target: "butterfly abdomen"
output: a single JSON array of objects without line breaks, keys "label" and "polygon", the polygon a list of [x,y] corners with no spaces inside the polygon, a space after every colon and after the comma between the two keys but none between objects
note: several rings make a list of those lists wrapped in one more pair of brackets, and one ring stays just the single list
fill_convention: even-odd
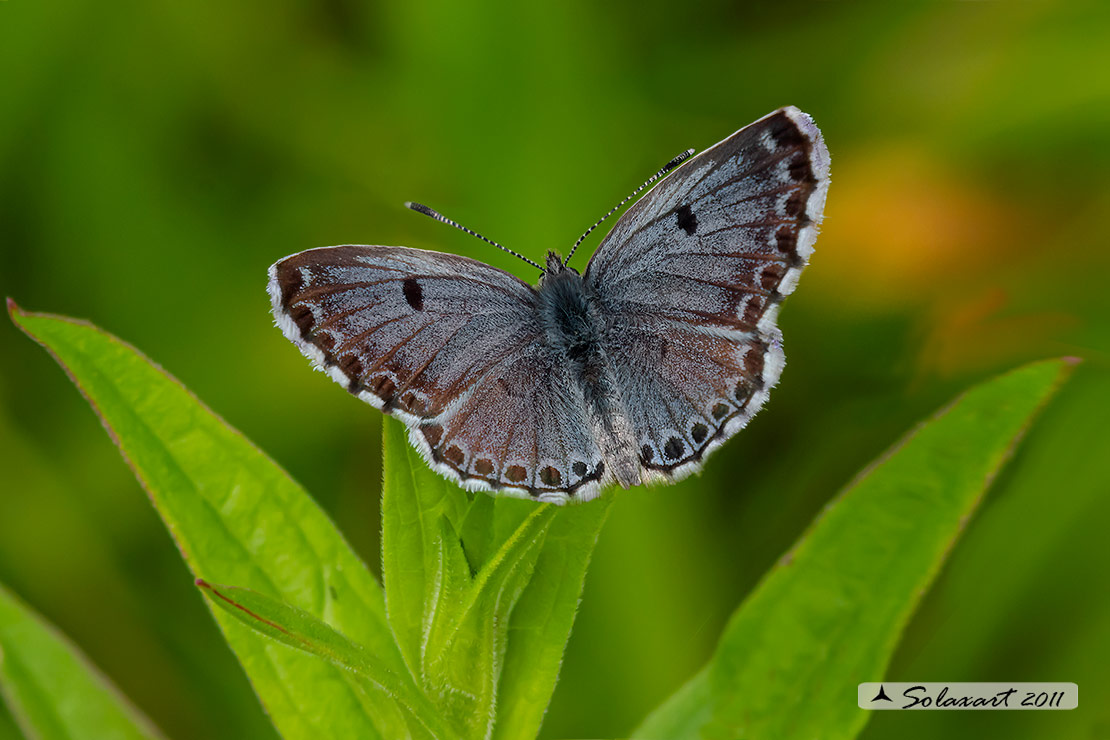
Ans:
[{"label": "butterfly abdomen", "polygon": [[580,275],[572,270],[564,269],[546,274],[538,292],[537,309],[549,348],[567,366],[581,393],[587,420],[611,473],[626,488],[640,483],[640,466],[631,426],[601,342],[601,326],[587,288]]}]

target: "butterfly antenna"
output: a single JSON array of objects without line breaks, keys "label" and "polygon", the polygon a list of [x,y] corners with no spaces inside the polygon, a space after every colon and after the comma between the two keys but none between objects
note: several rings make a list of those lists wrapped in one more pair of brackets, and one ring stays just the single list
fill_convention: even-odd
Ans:
[{"label": "butterfly antenna", "polygon": [[694,153],[695,149],[688,149],[671,160],[638,188],[622,200],[600,219],[582,234],[574,244],[564,263],[565,268],[578,247],[593,231],[631,199],[637,195],[650,185],[665,175],[680,164]]},{"label": "butterfly antenna", "polygon": [[461,225],[423,204],[412,202],[407,202],[403,205],[410,209],[430,217],[436,220],[454,227],[512,255],[535,267],[543,272],[544,268],[539,264],[516,252],[498,243],[493,241],[474,231]]}]

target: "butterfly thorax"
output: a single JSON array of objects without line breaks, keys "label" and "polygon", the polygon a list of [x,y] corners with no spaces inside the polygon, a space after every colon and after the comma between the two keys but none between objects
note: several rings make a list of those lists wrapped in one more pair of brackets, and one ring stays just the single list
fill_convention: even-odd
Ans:
[{"label": "butterfly thorax", "polygon": [[579,375],[594,381],[602,373],[605,359],[599,341],[602,329],[596,314],[591,308],[592,298],[581,276],[575,270],[564,267],[552,252],[548,260],[548,269],[541,280],[537,295],[537,308],[549,347],[571,362]]},{"label": "butterfly thorax", "polygon": [[581,392],[586,410],[606,463],[619,482],[626,488],[641,483],[634,435],[605,350],[604,323],[595,305],[597,299],[590,286],[577,271],[564,266],[555,253],[549,253],[546,270],[537,292],[537,314],[544,331],[547,346],[568,369],[573,380]]}]

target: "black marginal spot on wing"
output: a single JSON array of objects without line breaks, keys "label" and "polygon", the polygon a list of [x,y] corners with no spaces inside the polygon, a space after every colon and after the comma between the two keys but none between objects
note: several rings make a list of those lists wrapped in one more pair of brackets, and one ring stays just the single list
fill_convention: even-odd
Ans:
[{"label": "black marginal spot on wing", "polygon": [[797,252],[797,236],[794,230],[791,226],[783,225],[776,231],[775,238],[775,242],[776,248],[788,258],[791,266],[796,267],[800,266],[802,261]]},{"label": "black marginal spot on wing", "polygon": [[682,455],[685,449],[683,441],[676,437],[672,437],[665,443],[663,451],[665,456],[670,459],[675,460],[679,459]]},{"label": "black marginal spot on wing", "polygon": [[797,182],[803,183],[811,185],[816,183],[816,178],[813,174],[810,166],[810,162],[807,153],[800,153],[792,159],[788,167],[791,178]]},{"label": "black marginal spot on wing", "polygon": [[403,281],[403,294],[410,307],[415,311],[420,311],[423,307],[423,301],[422,288],[419,282],[413,278],[409,278]]},{"label": "black marginal spot on wing", "polygon": [[641,461],[646,464],[651,462],[654,456],[654,452],[651,446],[644,444],[641,449]]},{"label": "black marginal spot on wing", "polygon": [[588,468],[585,462],[581,461],[576,461],[573,465],[572,469],[574,474],[579,477],[585,476],[588,471]]},{"label": "black marginal spot on wing", "polygon": [[785,275],[787,269],[786,266],[779,262],[769,262],[758,268],[760,271],[758,277],[759,284],[762,289],[769,292],[776,290]]},{"label": "black marginal spot on wing", "polygon": [[363,366],[361,361],[357,355],[347,355],[340,361],[339,366],[340,370],[345,374],[348,379],[348,391],[352,393],[358,393],[361,386],[361,377],[363,373]]},{"label": "black marginal spot on wing", "polygon": [[316,322],[309,306],[305,304],[299,305],[288,308],[288,314],[303,335],[308,334]]},{"label": "black marginal spot on wing", "polygon": [[282,302],[284,306],[288,307],[294,296],[302,291],[304,287],[304,279],[300,270],[286,269],[279,268],[284,273],[277,278],[281,288]]},{"label": "black marginal spot on wing", "polygon": [[437,424],[420,426],[420,430],[426,441],[431,449],[437,447],[443,435],[444,431],[443,427]]},{"label": "black marginal spot on wing", "polygon": [[547,486],[556,487],[561,484],[561,474],[556,468],[549,466],[541,470],[539,476],[542,483]]},{"label": "black marginal spot on wing", "polygon": [[392,378],[384,374],[372,377],[366,384],[366,387],[385,402],[388,403],[392,400],[396,386]]},{"label": "black marginal spot on wing", "polygon": [[693,426],[691,431],[691,435],[696,443],[700,444],[706,437],[708,433],[708,427],[704,424],[698,423]]},{"label": "black marginal spot on wing", "polygon": [[771,134],[780,148],[788,148],[807,147],[807,142],[805,137],[794,122],[784,115],[778,117],[782,125],[771,128]]},{"label": "black marginal spot on wing", "polygon": [[457,466],[461,466],[464,460],[464,452],[456,445],[452,445],[443,453],[443,457],[452,463]]},{"label": "black marginal spot on wing", "polygon": [[[805,208],[810,193],[799,188],[789,196],[785,204],[785,212],[787,216],[794,218],[805,217]],[[804,219],[808,222],[808,218]]]},{"label": "black marginal spot on wing", "polygon": [[693,235],[696,231],[698,224],[697,219],[695,215],[688,204],[680,207],[676,210],[677,224],[687,235]]}]

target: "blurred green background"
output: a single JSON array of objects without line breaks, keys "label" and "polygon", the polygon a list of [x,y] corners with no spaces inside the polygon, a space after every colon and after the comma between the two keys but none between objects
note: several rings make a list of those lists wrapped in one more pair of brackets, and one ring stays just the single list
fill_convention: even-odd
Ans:
[{"label": "blurred green background", "polygon": [[[692,481],[620,495],[598,547],[544,737],[620,736],[703,664],[730,612],[838,488],[908,428],[970,383],[1031,358],[1067,354],[1087,359],[996,484],[914,619],[887,677],[894,680],[1076,681],[1084,700],[1070,713],[877,713],[864,738],[1110,738],[1110,545],[1110,28],[1110,4],[1077,2],[779,3],[748,7],[720,0],[610,4],[573,0],[553,4],[311,1],[0,3],[0,291],[26,307],[88,318],[148,353],[307,485],[377,572],[380,416],[316,372],[270,323],[264,276],[271,261],[307,247],[345,243],[400,244],[472,255],[534,281],[535,271],[486,245],[401,208],[417,199],[533,258],[560,249],[677,151],[708,146],[780,105],[795,104],[815,117],[833,155],[826,223],[811,266],[781,316],[789,365],[766,410]],[[275,737],[163,527],[89,409],[46,354],[4,322],[0,326],[0,578],[70,635],[173,738]]]}]

